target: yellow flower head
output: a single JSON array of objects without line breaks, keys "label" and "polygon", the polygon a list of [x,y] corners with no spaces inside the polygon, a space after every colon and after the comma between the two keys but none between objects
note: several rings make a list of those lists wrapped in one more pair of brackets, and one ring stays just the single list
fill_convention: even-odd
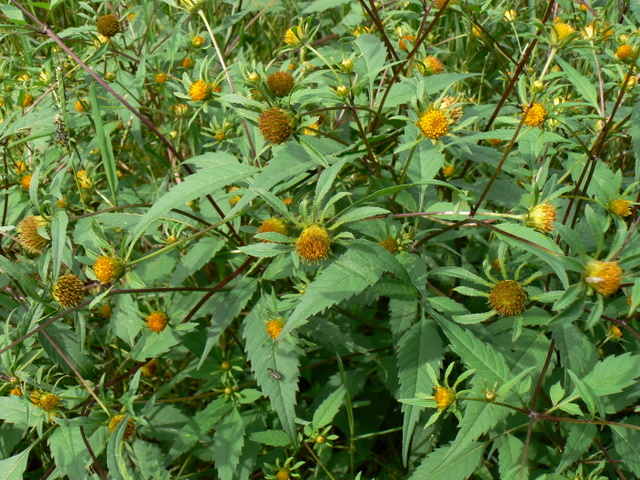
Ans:
[{"label": "yellow flower head", "polygon": [[543,105],[539,102],[535,102],[534,104],[529,107],[523,107],[524,124],[531,127],[535,127],[543,124],[547,116],[547,112]]},{"label": "yellow flower head", "polygon": [[200,47],[204,44],[205,40],[204,38],[198,35],[196,35],[192,38],[191,43],[194,47]]},{"label": "yellow flower head", "polygon": [[395,238],[389,237],[379,242],[378,243],[388,251],[392,254],[396,254],[399,250],[399,246],[397,241]]},{"label": "yellow flower head", "polygon": [[293,26],[287,30],[284,36],[283,41],[288,45],[298,45],[302,44],[302,43],[305,38],[304,32],[300,26]]},{"label": "yellow flower head", "polygon": [[161,73],[156,74],[155,79],[156,83],[160,84],[164,84],[166,82],[167,78],[167,74],[163,72],[159,72]]},{"label": "yellow flower head", "polygon": [[521,314],[526,308],[525,303],[527,299],[526,293],[521,285],[517,282],[513,280],[505,280],[494,285],[490,293],[489,299],[489,303],[492,309],[496,311],[501,317],[506,317]]},{"label": "yellow flower head", "polygon": [[23,107],[27,107],[31,105],[33,102],[33,97],[31,94],[27,93],[25,93],[23,98],[22,105]]},{"label": "yellow flower head", "polygon": [[95,262],[93,266],[93,270],[96,277],[102,284],[107,284],[119,278],[124,273],[124,269],[119,259],[104,256],[100,256]]},{"label": "yellow flower head", "polygon": [[30,188],[32,177],[33,176],[29,174],[22,177],[20,181],[21,185],[21,186],[23,189],[28,191]]},{"label": "yellow flower head", "polygon": [[634,52],[634,48],[631,45],[627,44],[621,44],[616,51],[615,56],[620,60],[624,62],[630,60]]},{"label": "yellow flower head", "polygon": [[608,205],[608,209],[612,214],[621,218],[628,217],[631,213],[631,207],[630,209],[631,202],[627,200],[623,199],[618,199],[610,201]]},{"label": "yellow flower head", "polygon": [[[257,231],[257,233],[261,233],[272,232],[279,233],[283,235],[289,235],[289,225],[287,221],[281,218],[273,217],[262,222],[260,226]],[[262,240],[262,242],[273,243],[268,240]]]},{"label": "yellow flower head", "polygon": [[366,26],[357,26],[352,32],[353,34],[356,38],[363,34],[370,33],[374,30],[370,27]]},{"label": "yellow flower head", "polygon": [[411,34],[406,34],[401,37],[401,38],[398,43],[398,48],[404,51],[408,51],[409,46],[408,42],[413,43],[415,40],[415,36]]},{"label": "yellow flower head", "polygon": [[148,362],[143,366],[141,368],[142,373],[144,376],[151,377],[155,375],[158,369],[158,360],[154,358]]},{"label": "yellow flower head", "polygon": [[85,112],[85,107],[83,102],[82,99],[78,99],[75,103],[74,107],[75,111],[80,112]]},{"label": "yellow flower head", "polygon": [[33,254],[42,252],[45,246],[49,243],[49,239],[42,236],[38,231],[40,228],[49,226],[49,222],[41,216],[31,216],[25,218],[19,222],[16,228],[18,235],[18,241],[26,251]]},{"label": "yellow flower head", "polygon": [[34,392],[31,396],[30,401],[35,405],[47,412],[51,412],[58,408],[60,404],[60,399],[56,394],[48,393]]},{"label": "yellow flower head", "polygon": [[277,471],[276,476],[277,480],[290,480],[290,476],[289,469],[286,468],[282,468]]},{"label": "yellow flower head", "polygon": [[73,274],[68,274],[58,278],[52,289],[52,295],[56,302],[64,308],[70,308],[79,305],[85,297],[84,284],[80,278]]},{"label": "yellow flower head", "polygon": [[444,68],[442,62],[434,56],[426,56],[422,61],[422,65],[418,63],[418,68],[421,74],[425,75],[432,74],[438,74],[443,72]]},{"label": "yellow flower head", "polygon": [[283,328],[285,323],[284,319],[280,317],[281,318],[272,319],[267,322],[266,326],[266,330],[270,338],[275,339],[279,336]]},{"label": "yellow flower head", "polygon": [[152,311],[146,318],[146,322],[150,330],[155,333],[159,333],[163,331],[166,327],[168,322],[168,316],[164,312],[156,311]]},{"label": "yellow flower head", "polygon": [[433,108],[422,114],[422,115],[417,123],[423,134],[428,138],[434,140],[448,134],[449,122],[443,110]]},{"label": "yellow flower head", "polygon": [[210,88],[208,84],[203,80],[197,80],[192,83],[189,89],[189,95],[193,102],[197,102],[205,100],[210,97]]},{"label": "yellow flower head", "polygon": [[14,387],[10,390],[9,395],[19,396],[22,396],[22,391],[20,387]]},{"label": "yellow flower head", "polygon": [[434,400],[438,406],[438,410],[443,411],[449,407],[455,402],[456,398],[456,394],[454,390],[447,387],[439,386],[435,388]]},{"label": "yellow flower head", "polygon": [[181,62],[181,66],[186,69],[190,69],[191,68],[194,66],[194,62],[192,58],[188,57],[185,57]]},{"label": "yellow flower head", "polygon": [[575,28],[567,23],[563,22],[557,17],[552,27],[551,40],[552,45],[557,47],[562,45],[566,43],[571,35],[575,33]]},{"label": "yellow flower head", "polygon": [[550,233],[553,229],[553,224],[556,220],[557,212],[555,207],[547,202],[543,204],[539,204],[531,209],[525,221],[525,225],[535,229],[543,233]]},{"label": "yellow flower head", "polygon": [[[130,418],[128,418],[123,437],[123,440],[126,441],[130,440],[136,432],[136,427],[134,421]],[[119,425],[126,416],[122,414],[117,414],[119,415],[115,415],[109,419],[108,427],[110,433],[113,433],[118,425]]]},{"label": "yellow flower head", "polygon": [[455,173],[455,167],[452,165],[447,165],[443,167],[442,170],[443,175],[447,178],[452,177]]},{"label": "yellow flower head", "polygon": [[585,281],[588,285],[599,293],[606,297],[611,295],[617,291],[620,286],[622,278],[622,270],[615,261],[609,262],[604,261],[590,260],[586,266]]},{"label": "yellow flower head", "polygon": [[303,229],[296,242],[296,250],[303,260],[311,263],[320,261],[328,257],[331,252],[330,246],[331,242],[328,232],[323,226],[316,224],[311,224]]},{"label": "yellow flower head", "polygon": [[612,324],[609,329],[608,336],[614,339],[618,339],[622,337],[623,336],[623,332],[621,330],[617,325],[613,324]]}]

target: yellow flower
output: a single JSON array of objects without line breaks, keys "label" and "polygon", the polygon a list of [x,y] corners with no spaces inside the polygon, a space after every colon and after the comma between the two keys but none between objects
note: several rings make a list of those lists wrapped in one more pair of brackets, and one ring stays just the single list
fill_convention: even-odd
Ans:
[{"label": "yellow flower", "polygon": [[92,181],[89,177],[89,173],[85,170],[81,170],[77,172],[76,176],[79,180],[80,186],[83,189],[88,189],[92,187],[93,186],[93,182]]},{"label": "yellow flower", "polygon": [[408,51],[408,44],[407,42],[413,43],[415,40],[415,36],[410,34],[405,34],[407,35],[403,35],[399,41],[398,46],[398,48],[404,51]]},{"label": "yellow flower", "polygon": [[[136,432],[136,428],[135,424],[131,418],[128,418],[123,437],[123,440],[126,441],[130,440]],[[122,414],[118,414],[120,415],[115,415],[109,419],[108,426],[110,433],[113,433],[118,425],[119,425],[126,416]]]},{"label": "yellow flower", "polygon": [[203,45],[205,41],[206,40],[202,37],[198,35],[196,35],[192,38],[191,43],[194,47],[199,47]]},{"label": "yellow flower", "polygon": [[634,50],[632,46],[628,44],[621,44],[616,51],[615,56],[620,60],[624,62],[629,61],[634,52]]},{"label": "yellow flower", "polygon": [[535,229],[543,233],[548,233],[552,231],[553,227],[552,223],[555,222],[557,214],[556,208],[552,205],[547,203],[537,205],[531,209],[525,221],[525,225]]},{"label": "yellow flower", "polygon": [[22,396],[22,391],[20,387],[14,387],[10,390],[9,395],[19,396]]},{"label": "yellow flower", "polygon": [[168,322],[168,316],[164,312],[156,311],[152,311],[146,318],[146,322],[150,330],[155,333],[159,333],[163,331],[166,327]]},{"label": "yellow flower", "polygon": [[448,133],[449,122],[445,114],[442,110],[433,108],[422,114],[417,124],[425,136],[433,140],[440,138]]},{"label": "yellow flower", "polygon": [[302,129],[304,130],[302,131],[303,135],[312,136],[318,136],[319,124],[316,122]]},{"label": "yellow flower", "polygon": [[302,43],[305,38],[303,30],[300,26],[295,26],[288,29],[285,34],[283,40],[287,45],[298,45],[302,44]]},{"label": "yellow flower", "polygon": [[208,84],[203,80],[197,80],[191,84],[189,91],[189,96],[191,97],[192,101],[197,102],[205,100],[209,97],[210,93],[210,89]]},{"label": "yellow flower", "polygon": [[275,340],[280,334],[284,326],[285,322],[283,318],[277,318],[275,319],[271,319],[266,325],[266,330],[269,336],[270,337]]},{"label": "yellow flower", "polygon": [[563,22],[557,17],[552,27],[551,40],[551,45],[558,47],[566,43],[571,35],[575,32],[575,28],[567,23]]},{"label": "yellow flower", "polygon": [[455,172],[455,167],[452,165],[447,165],[442,168],[442,172],[445,177],[448,178],[453,176]]},{"label": "yellow flower", "polygon": [[22,104],[23,107],[27,107],[30,106],[33,102],[33,96],[30,94],[25,92]]},{"label": "yellow flower", "polygon": [[110,38],[114,36],[121,31],[120,26],[118,19],[115,15],[109,14],[107,15],[103,15],[98,19],[97,24],[97,29],[99,34],[105,37]]},{"label": "yellow flower", "polygon": [[82,100],[80,99],[79,99],[75,102],[74,109],[78,112],[84,112],[85,110],[85,108]]},{"label": "yellow flower", "polygon": [[74,307],[81,303],[85,296],[84,285],[80,278],[73,274],[68,274],[59,278],[55,283],[52,289],[52,295],[56,302],[64,308],[69,308]]},{"label": "yellow flower", "polygon": [[100,256],[95,262],[93,266],[93,270],[96,277],[102,284],[107,284],[119,278],[124,273],[124,269],[119,259],[104,256]]},{"label": "yellow flower", "polygon": [[[281,218],[273,217],[262,222],[260,226],[257,231],[257,233],[275,232],[284,235],[288,235],[289,231],[289,225],[285,220]],[[268,243],[274,243],[270,241],[262,239],[261,241]]]},{"label": "yellow flower", "polygon": [[185,57],[181,62],[181,66],[186,69],[189,69],[193,67],[194,65],[194,60],[189,57]]},{"label": "yellow flower", "polygon": [[622,218],[629,216],[632,213],[630,208],[631,202],[627,200],[623,199],[617,199],[611,201],[608,205],[608,209],[612,214]]},{"label": "yellow flower", "polygon": [[26,165],[24,161],[20,160],[18,160],[13,168],[15,173],[20,174],[20,173],[24,173],[26,170]]},{"label": "yellow flower", "polygon": [[316,224],[311,224],[303,229],[296,242],[296,250],[303,260],[309,262],[318,262],[328,257],[331,252],[330,246],[331,240],[327,231],[323,226]]},{"label": "yellow flower", "polygon": [[623,334],[621,330],[617,325],[613,324],[612,324],[609,329],[608,336],[612,338],[617,339],[622,338]]},{"label": "yellow flower", "polygon": [[158,360],[154,358],[141,367],[142,374],[148,377],[154,376],[156,374],[158,367]]},{"label": "yellow flower", "polygon": [[377,242],[389,252],[392,254],[396,254],[399,250],[399,246],[397,240],[391,237],[389,237],[385,239],[379,242]]},{"label": "yellow flower", "polygon": [[357,26],[352,32],[353,34],[356,38],[363,34],[368,33],[370,33],[374,30],[370,27],[366,26]]},{"label": "yellow flower", "polygon": [[430,74],[438,74],[443,72],[444,68],[442,62],[434,56],[428,56],[423,59],[421,64],[418,64],[418,68],[421,74],[425,75]]},{"label": "yellow flower", "polygon": [[289,469],[286,468],[282,468],[277,471],[276,476],[277,480],[290,480],[290,476]]},{"label": "yellow flower", "polygon": [[445,410],[455,402],[456,398],[456,394],[454,390],[447,387],[439,386],[435,388],[434,400],[438,406],[438,410],[443,411]]},{"label": "yellow flower", "polygon": [[29,174],[22,177],[20,182],[23,189],[28,191],[30,188],[32,177],[33,176]]},{"label": "yellow flower", "polygon": [[[240,195],[236,195],[232,197],[228,200],[228,201],[231,206],[235,206],[240,200],[242,198]],[[239,189],[239,187],[235,187],[235,186],[229,188],[228,193],[230,193],[234,191]]]},{"label": "yellow flower", "polygon": [[[443,7],[446,1],[447,0],[435,0],[433,4],[435,8],[440,9]],[[448,4],[447,3],[447,8],[458,3],[459,0],[450,0]]]},{"label": "yellow flower", "polygon": [[496,311],[501,317],[506,317],[521,314],[526,308],[525,303],[527,299],[526,293],[521,285],[517,282],[513,280],[505,280],[494,285],[489,296],[489,303],[492,309]]},{"label": "yellow flower", "polygon": [[163,72],[159,72],[161,73],[156,74],[155,79],[156,83],[160,84],[164,84],[166,82],[167,78],[167,74]]},{"label": "yellow flower", "polygon": [[524,120],[524,124],[531,127],[535,127],[543,124],[546,119],[547,112],[543,105],[539,102],[535,102],[534,104],[529,107],[524,107],[523,112]]},{"label": "yellow flower", "polygon": [[33,392],[30,399],[32,403],[48,413],[56,409],[60,404],[60,398],[54,394],[49,393]]},{"label": "yellow flower", "polygon": [[590,260],[586,266],[585,281],[589,286],[604,296],[609,296],[616,292],[620,286],[622,278],[622,270],[615,261],[609,262],[604,261]]},{"label": "yellow flower", "polygon": [[25,218],[18,223],[16,229],[18,233],[18,241],[26,251],[33,254],[42,252],[45,246],[49,243],[49,239],[42,236],[38,231],[38,229],[49,226],[49,222],[41,216],[31,216]]}]

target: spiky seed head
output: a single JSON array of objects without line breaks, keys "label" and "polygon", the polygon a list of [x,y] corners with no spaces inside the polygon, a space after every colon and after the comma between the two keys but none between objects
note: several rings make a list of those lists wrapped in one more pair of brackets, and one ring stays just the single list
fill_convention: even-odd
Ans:
[{"label": "spiky seed head", "polygon": [[[272,232],[279,233],[283,235],[288,235],[290,229],[289,224],[286,220],[277,217],[273,217],[262,222],[260,226],[257,231],[257,233],[261,233]],[[263,239],[260,241],[267,243],[274,243],[268,240]]]},{"label": "spiky seed head", "polygon": [[211,90],[209,84],[205,81],[200,79],[193,82],[189,89],[189,95],[193,102],[197,102],[205,100],[210,97]]},{"label": "spiky seed head", "polygon": [[425,136],[433,140],[440,138],[448,133],[449,122],[443,110],[433,108],[422,114],[422,115],[417,123],[417,125]]},{"label": "spiky seed head", "polygon": [[[136,427],[134,421],[130,418],[128,418],[123,437],[123,441],[129,441],[133,436],[136,432]],[[108,423],[109,432],[113,433],[117,427],[127,415],[119,414],[111,417]]]},{"label": "spiky seed head", "polygon": [[444,411],[454,403],[456,399],[456,394],[454,390],[450,388],[442,386],[437,386],[435,390],[434,399],[440,411]]},{"label": "spiky seed head", "polygon": [[42,253],[43,249],[48,245],[49,240],[41,235],[37,230],[49,226],[49,222],[41,216],[31,216],[25,218],[19,222],[16,228],[18,235],[18,241],[26,251],[33,254]]},{"label": "spiky seed head", "polygon": [[531,209],[525,221],[525,225],[535,229],[543,233],[550,233],[553,229],[553,222],[555,222],[557,214],[556,208],[549,203],[544,203],[537,205]]},{"label": "spiky seed head", "polygon": [[146,318],[146,322],[150,330],[155,333],[159,333],[163,331],[166,327],[168,323],[168,317],[165,312],[156,311],[152,311]]},{"label": "spiky seed head", "polygon": [[489,304],[501,317],[506,317],[521,314],[526,308],[527,295],[522,286],[517,282],[513,280],[505,280],[494,285],[489,296]]},{"label": "spiky seed head", "polygon": [[526,126],[535,127],[540,125],[544,123],[547,116],[547,112],[543,105],[536,101],[533,105],[524,107],[522,115],[524,116],[524,123]]},{"label": "spiky seed head", "polygon": [[611,295],[617,291],[620,286],[623,272],[616,261],[602,261],[592,260],[587,263],[585,275],[585,281],[588,285],[599,293],[606,297]]},{"label": "spiky seed head", "polygon": [[118,34],[121,30],[118,18],[112,14],[108,14],[106,15],[102,15],[97,21],[97,29],[99,34],[105,37],[110,38]]},{"label": "spiky seed head", "polygon": [[311,224],[303,229],[296,242],[296,250],[303,260],[310,263],[321,261],[328,257],[331,252],[330,246],[331,240],[327,230],[323,226],[316,224]]},{"label": "spiky seed head", "polygon": [[612,214],[621,218],[628,217],[631,213],[631,202],[627,200],[623,199],[618,199],[610,201],[608,205],[608,209]]},{"label": "spiky seed head", "polygon": [[288,140],[291,136],[293,132],[295,124],[295,120],[291,114],[279,108],[273,107],[260,113],[258,123],[260,131],[265,140],[273,144],[280,144]]},{"label": "spiky seed head", "polygon": [[71,308],[80,304],[85,297],[84,285],[81,279],[74,274],[68,274],[58,278],[52,289],[52,296],[58,304],[64,308]]},{"label": "spiky seed head", "polygon": [[399,248],[399,247],[398,243],[396,239],[391,237],[389,237],[379,242],[379,244],[389,252],[392,254],[396,254],[398,252]]},{"label": "spiky seed head", "polygon": [[279,71],[272,74],[267,77],[267,86],[274,96],[279,97],[286,97],[290,93],[293,88],[294,84],[294,78],[290,73],[286,72]]},{"label": "spiky seed head", "polygon": [[105,256],[100,256],[95,262],[93,266],[93,270],[96,277],[102,284],[106,284],[118,279],[124,274],[124,267],[119,259]]},{"label": "spiky seed head", "polygon": [[280,334],[285,324],[284,318],[280,317],[278,318],[272,319],[268,321],[265,328],[270,338],[275,340]]}]

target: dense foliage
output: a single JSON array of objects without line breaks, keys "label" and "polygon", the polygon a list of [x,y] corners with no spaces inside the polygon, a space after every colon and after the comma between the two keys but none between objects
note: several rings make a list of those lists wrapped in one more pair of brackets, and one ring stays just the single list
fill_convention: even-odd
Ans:
[{"label": "dense foliage", "polygon": [[1,153],[0,308],[0,479],[321,479],[504,480],[623,479],[640,477],[640,279],[639,195],[640,117],[636,80],[640,41],[640,3],[614,0],[419,0],[378,2],[367,0],[140,0],[105,2],[0,0],[0,149]]}]

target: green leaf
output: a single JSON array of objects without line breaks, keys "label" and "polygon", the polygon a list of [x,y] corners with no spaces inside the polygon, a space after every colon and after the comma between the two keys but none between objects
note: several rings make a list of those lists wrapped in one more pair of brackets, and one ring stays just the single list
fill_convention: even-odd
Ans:
[{"label": "green leaf", "polygon": [[480,464],[485,445],[481,443],[472,443],[465,449],[459,452],[454,458],[450,458],[445,464],[442,460],[447,456],[450,446],[447,446],[438,448],[425,457],[419,466],[409,478],[409,480],[467,480]]},{"label": "green leaf", "polygon": [[621,392],[625,388],[634,384],[636,379],[640,376],[640,355],[634,355],[631,353],[627,353],[617,356],[612,355],[607,357],[602,361],[597,363],[587,375],[583,379],[585,384],[591,388],[594,394],[598,396],[609,395]]},{"label": "green leaf", "polygon": [[3,480],[24,480],[24,476],[31,447],[28,447],[27,449],[6,459],[0,460],[0,477]]},{"label": "green leaf", "polygon": [[266,431],[256,432],[249,434],[249,440],[266,445],[278,447],[279,446],[286,446],[290,444],[290,440],[288,435],[284,431],[280,430],[268,430]]},{"label": "green leaf", "polygon": [[345,159],[338,161],[330,167],[325,169],[320,175],[316,184],[315,196],[313,206],[315,209],[319,209],[325,197],[331,188],[336,177],[346,163]]},{"label": "green leaf", "polygon": [[223,152],[211,152],[192,158],[189,163],[204,162],[208,167],[200,169],[172,188],[153,205],[129,233],[129,249],[133,248],[138,238],[159,218],[170,210],[194,199],[210,193],[246,178],[256,171],[251,167],[238,161],[234,156]]},{"label": "green leaf", "polygon": [[[93,370],[93,363],[83,350],[78,338],[78,334],[72,330],[71,326],[65,323],[57,322],[46,327],[46,332],[55,343],[65,354],[82,375],[85,376]],[[42,332],[38,332],[38,338],[48,356],[65,371],[72,375],[73,371],[66,361],[47,339]]]},{"label": "green leaf", "polygon": [[557,55],[556,55],[555,59],[562,69],[567,75],[567,77],[579,93],[578,98],[584,98],[593,107],[597,110],[599,109],[598,98],[597,92],[592,80],[589,79],[584,76],[577,70]]},{"label": "green leaf", "polygon": [[380,245],[364,240],[357,240],[349,243],[346,252],[323,270],[307,288],[305,293],[285,324],[279,338],[283,338],[293,330],[306,322],[308,318],[326,309],[363,291],[377,282],[385,271],[391,272],[403,279],[410,285],[407,273],[394,257]]},{"label": "green leaf", "polygon": [[364,207],[358,207],[350,210],[340,217],[333,223],[332,228],[337,227],[341,225],[361,220],[365,218],[374,216],[379,215],[385,215],[390,212],[386,209],[370,206],[366,206]]},{"label": "green leaf", "polygon": [[86,468],[91,460],[88,450],[81,436],[80,426],[71,427],[72,423],[58,427],[49,438],[48,443],[52,454],[55,460],[56,466],[68,476],[70,480],[84,480],[89,476]]},{"label": "green leaf", "polygon": [[220,480],[231,480],[238,465],[244,443],[245,432],[244,421],[237,409],[233,408],[230,415],[226,415],[218,422],[213,438],[213,458]]},{"label": "green leaf", "polygon": [[585,335],[572,323],[565,323],[561,325],[555,325],[551,327],[551,331],[560,355],[564,367],[574,372],[577,376],[582,377],[592,369],[598,360],[598,355],[593,345]]},{"label": "green leaf", "polygon": [[186,254],[180,260],[180,262],[173,273],[168,284],[178,286],[188,277],[204,266],[212,258],[216,255],[225,244],[225,239],[213,237],[205,237],[192,244]]},{"label": "green leaf", "polygon": [[523,442],[515,436],[507,434],[500,443],[499,448],[499,465],[500,479],[503,480],[526,480],[528,477],[528,469],[525,469],[525,476],[521,477],[520,478],[521,462],[524,446]]},{"label": "green leaf", "polygon": [[360,61],[356,63],[355,71],[359,73],[363,79],[368,78],[372,80],[378,73],[386,67],[386,50],[381,40],[376,36],[369,34],[363,34],[355,39],[355,43],[362,53],[362,59],[364,66],[360,65]]},{"label": "green leaf", "polygon": [[68,223],[68,217],[65,211],[61,209],[57,211],[55,216],[53,217],[51,225],[51,236],[52,244],[51,255],[53,262],[53,278],[58,278],[60,275],[60,269],[63,259],[63,254],[66,242],[66,231]]},{"label": "green leaf", "polygon": [[240,247],[239,250],[244,253],[250,256],[261,258],[266,258],[288,253],[292,251],[292,247],[289,245],[282,245],[274,243],[258,243]]},{"label": "green leaf", "polygon": [[[622,467],[629,471],[633,472],[636,478],[640,478],[640,431],[618,426],[612,426],[614,444],[618,453],[623,461]],[[629,423],[636,426],[640,426],[637,415],[636,417],[622,419],[622,423]]]},{"label": "green leaf", "polygon": [[345,387],[342,384],[338,389],[331,393],[319,406],[314,413],[312,421],[312,426],[313,430],[317,430],[331,423],[333,419],[340,409],[346,393]]},{"label": "green leaf", "polygon": [[491,282],[465,269],[458,267],[452,266],[450,267],[444,267],[436,268],[432,269],[429,273],[431,275],[440,275],[452,278],[463,279],[470,281],[476,284],[485,286],[489,288],[493,286]]},{"label": "green leaf", "polygon": [[[288,434],[293,446],[297,445],[297,429],[295,419],[296,394],[298,390],[299,366],[299,351],[293,343],[294,339],[274,340],[268,335],[265,326],[267,320],[262,313],[267,308],[264,304],[265,300],[261,299],[244,320],[244,330],[243,335],[246,340],[246,350],[259,387],[261,387],[265,396],[269,397],[272,405],[279,417],[283,430]],[[270,374],[270,370],[280,373],[280,378],[275,378]]]},{"label": "green leaf", "polygon": [[[410,398],[415,397],[416,393],[423,393],[430,394],[435,386],[427,373],[426,364],[431,365],[436,372],[440,372],[444,350],[441,338],[433,322],[423,319],[405,332],[397,344],[397,362],[400,387],[398,394],[398,398]],[[402,453],[404,462],[407,461],[412,436],[419,419],[422,408],[414,405],[402,404],[403,428]]]},{"label": "green leaf", "polygon": [[575,373],[568,369],[568,373],[572,380],[576,388],[572,395],[570,397],[574,398],[577,392],[580,397],[586,405],[589,411],[592,415],[596,415],[596,398],[593,392],[590,388],[589,385],[582,381]]},{"label": "green leaf", "polygon": [[575,424],[567,423],[566,427],[569,431],[562,455],[562,456],[554,473],[560,474],[573,465],[592,445],[597,432],[596,426],[587,424]]},{"label": "green leaf", "polygon": [[89,87],[92,112],[91,117],[94,123],[100,149],[102,164],[106,175],[109,189],[115,205],[117,203],[117,199],[118,181],[117,172],[111,139],[108,131],[104,129],[100,107],[96,91],[95,84],[92,82]]},{"label": "green leaf", "polygon": [[133,477],[128,469],[126,460],[123,454],[124,446],[124,436],[129,417],[125,416],[115,429],[109,439],[107,446],[107,464],[109,471],[110,477],[119,480],[133,480]]}]

